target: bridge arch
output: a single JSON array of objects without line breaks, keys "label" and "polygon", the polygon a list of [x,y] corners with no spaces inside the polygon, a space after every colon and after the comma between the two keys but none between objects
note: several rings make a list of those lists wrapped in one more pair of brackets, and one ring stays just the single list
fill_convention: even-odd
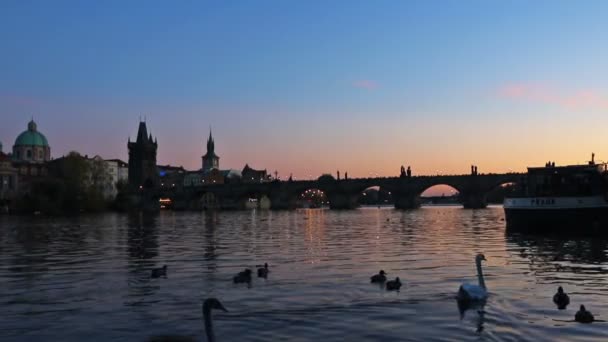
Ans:
[{"label": "bridge arch", "polygon": [[444,204],[460,204],[460,190],[452,185],[441,183],[443,184],[436,184],[428,187],[418,194],[418,198],[421,204],[441,205]]},{"label": "bridge arch", "polygon": [[292,197],[295,207],[302,208],[321,208],[330,205],[329,199],[326,192],[322,189],[312,187],[314,188],[301,189],[298,191],[296,191]]},{"label": "bridge arch", "polygon": [[487,202],[491,204],[503,204],[504,198],[515,193],[518,186],[519,186],[519,182],[502,182],[489,189],[485,193],[485,197]]},{"label": "bridge arch", "polygon": [[445,189],[446,195],[452,192],[452,190],[458,193],[462,193],[465,186],[462,184],[447,181],[440,179],[436,181],[430,182],[425,182],[416,187],[414,191],[417,196],[421,196],[426,192],[430,190],[436,190],[437,187]]},{"label": "bridge arch", "polygon": [[361,205],[377,205],[377,206],[393,204],[393,195],[391,190],[385,187],[378,185],[373,186],[369,186],[361,191],[358,197],[358,204]]}]

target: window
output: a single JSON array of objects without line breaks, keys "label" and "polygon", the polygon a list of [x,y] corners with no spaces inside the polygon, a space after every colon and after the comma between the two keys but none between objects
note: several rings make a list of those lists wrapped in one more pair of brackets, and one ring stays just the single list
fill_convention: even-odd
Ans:
[{"label": "window", "polygon": [[31,159],[32,157],[32,151],[28,149],[26,152],[27,159]]}]

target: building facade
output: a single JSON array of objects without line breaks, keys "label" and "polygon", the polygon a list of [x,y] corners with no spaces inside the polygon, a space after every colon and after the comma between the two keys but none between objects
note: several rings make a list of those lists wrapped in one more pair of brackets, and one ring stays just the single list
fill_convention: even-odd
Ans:
[{"label": "building facade", "polygon": [[12,161],[9,155],[5,154],[2,150],[2,145],[0,142],[0,209],[1,211],[4,202],[12,199],[16,197],[18,190],[18,169],[12,166]]},{"label": "building facade", "polygon": [[250,167],[247,163],[241,172],[242,178],[242,183],[259,183],[266,182],[270,181],[270,177],[267,172],[267,170],[256,170]]},{"label": "building facade", "polygon": [[115,183],[122,182],[128,185],[128,164],[120,159],[110,159],[105,161],[108,169],[109,175],[110,173],[112,179]]}]

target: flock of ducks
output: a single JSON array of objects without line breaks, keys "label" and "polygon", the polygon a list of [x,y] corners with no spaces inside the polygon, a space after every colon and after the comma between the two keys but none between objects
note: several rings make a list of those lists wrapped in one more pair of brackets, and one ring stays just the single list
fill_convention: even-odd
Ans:
[{"label": "flock of ducks", "polygon": [[381,285],[385,285],[386,290],[399,290],[402,284],[398,276],[394,280],[386,282],[387,278],[386,277],[386,273],[384,270],[380,270],[378,274],[372,276],[371,279],[371,283],[377,283]]},{"label": "flock of ducks", "polygon": [[[456,298],[459,304],[469,307],[479,304],[485,304],[488,294],[483,275],[481,262],[487,260],[483,254],[477,254],[475,260],[477,270],[478,284],[472,284],[464,283],[459,287]],[[221,310],[228,313],[228,311],[217,298],[209,298],[204,301],[202,308],[207,342],[214,342],[215,338],[213,328],[211,312],[214,309]],[[379,273],[370,277],[371,283],[376,283],[385,287],[387,291],[399,290],[402,284],[398,276],[393,280],[387,281],[387,274],[384,270],[380,270]],[[564,310],[570,303],[570,299],[561,286],[559,286],[557,291],[553,297],[553,301],[557,306],[559,310]],[[593,323],[595,319],[591,312],[587,311],[584,305],[580,305],[580,309],[575,315],[575,321],[582,323]],[[154,337],[148,340],[158,342],[162,341],[166,342],[191,341],[196,341],[189,337],[167,335]],[[251,283],[252,279],[252,273],[251,269],[246,269],[233,277],[233,283]],[[151,271],[151,278],[166,277],[167,271],[167,265],[160,268],[156,268]],[[263,266],[258,265],[257,276],[263,278],[267,278],[269,271],[268,265],[266,262]]]}]

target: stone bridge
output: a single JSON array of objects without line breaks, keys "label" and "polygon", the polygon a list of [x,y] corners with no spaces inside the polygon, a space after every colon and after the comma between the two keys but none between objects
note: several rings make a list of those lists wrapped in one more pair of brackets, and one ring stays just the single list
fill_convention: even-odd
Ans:
[{"label": "stone bridge", "polygon": [[331,209],[355,209],[358,205],[358,199],[362,192],[371,187],[378,187],[390,193],[394,201],[395,209],[410,209],[420,207],[419,196],[427,189],[433,186],[445,184],[455,188],[460,194],[460,198],[464,208],[483,208],[487,206],[486,197],[488,193],[501,185],[508,183],[518,183],[524,174],[514,173],[506,174],[478,174],[460,175],[414,176],[379,178],[336,179],[327,175],[316,180],[302,181],[278,181],[263,183],[242,183],[215,185],[210,185],[161,191],[160,196],[169,198],[173,201],[175,209],[205,209],[210,208],[233,209],[245,208],[245,204],[250,198],[263,199],[269,203],[269,207],[273,209],[295,209],[297,200],[303,192],[309,189],[319,189],[326,194]]}]

